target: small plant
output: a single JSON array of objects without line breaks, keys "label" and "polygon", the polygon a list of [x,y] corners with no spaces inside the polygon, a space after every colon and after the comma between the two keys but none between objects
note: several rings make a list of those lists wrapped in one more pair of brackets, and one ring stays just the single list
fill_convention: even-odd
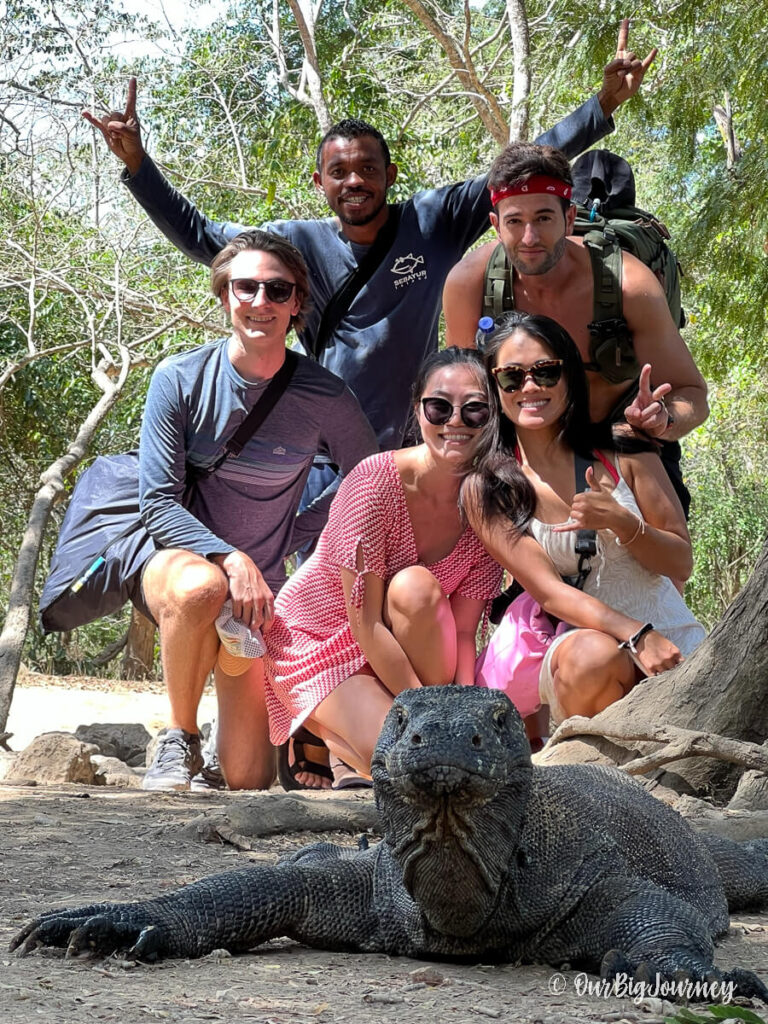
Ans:
[{"label": "small plant", "polygon": [[709,1006],[707,1013],[695,1012],[683,1007],[672,1016],[664,1017],[665,1024],[714,1024],[714,1022],[739,1021],[744,1021],[750,1024],[768,1024],[763,1017],[757,1015],[751,1010],[736,1006],[720,1004]]}]

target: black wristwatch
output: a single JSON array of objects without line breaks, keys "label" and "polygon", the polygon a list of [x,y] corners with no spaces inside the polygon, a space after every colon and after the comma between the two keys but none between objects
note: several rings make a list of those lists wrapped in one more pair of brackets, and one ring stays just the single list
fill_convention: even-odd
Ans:
[{"label": "black wristwatch", "polygon": [[649,622],[643,625],[636,633],[623,642],[619,643],[619,649],[629,650],[633,654],[638,655],[637,646],[638,642],[648,633],[654,629],[654,625]]}]

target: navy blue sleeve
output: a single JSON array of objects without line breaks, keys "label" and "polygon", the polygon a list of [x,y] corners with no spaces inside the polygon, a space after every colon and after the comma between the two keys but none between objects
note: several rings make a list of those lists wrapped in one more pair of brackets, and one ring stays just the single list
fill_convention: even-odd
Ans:
[{"label": "navy blue sleeve", "polygon": [[247,228],[234,222],[210,220],[177,190],[170,183],[162,174],[149,156],[145,155],[138,172],[132,178],[125,169],[120,178],[156,226],[171,242],[187,256],[195,261],[209,265],[218,252],[233,238]]},{"label": "navy blue sleeve", "polygon": [[139,450],[139,489],[141,517],[148,532],[161,547],[186,549],[207,557],[212,554],[223,554],[236,550],[233,546],[220,539],[200,522],[182,503],[187,485],[186,448],[183,409],[174,375],[161,365],[151,377],[142,422]]},{"label": "navy blue sleeve", "polygon": [[583,104],[560,121],[552,128],[534,140],[538,145],[548,145],[561,149],[569,159],[573,159],[615,129],[613,118],[606,118],[595,94]]},{"label": "navy blue sleeve", "polygon": [[[197,262],[209,264],[225,244],[246,228],[238,223],[210,220],[168,182],[148,155],[134,177],[123,171],[121,178],[128,189],[163,234],[186,255]],[[606,119],[595,95],[537,139],[536,143],[557,146],[570,158],[574,158],[614,129],[613,119]],[[490,208],[485,176],[481,176],[438,191],[444,198],[446,215],[462,220],[462,224],[456,226],[462,236],[456,241],[468,248],[487,228],[487,218]]]},{"label": "navy blue sleeve", "polygon": [[331,503],[343,478],[363,459],[379,450],[375,435],[357,400],[349,388],[345,388],[344,393],[334,400],[334,414],[327,417],[321,444],[321,454],[327,455],[331,462],[339,468],[339,473],[328,487],[311,502],[296,518],[291,538],[291,552],[301,549],[306,543],[318,537],[326,523]]}]

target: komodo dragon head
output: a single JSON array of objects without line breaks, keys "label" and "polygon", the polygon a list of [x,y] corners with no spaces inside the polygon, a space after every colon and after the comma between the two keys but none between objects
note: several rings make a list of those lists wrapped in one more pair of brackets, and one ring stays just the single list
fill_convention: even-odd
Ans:
[{"label": "komodo dragon head", "polygon": [[404,884],[435,932],[466,937],[477,933],[492,912],[510,861],[517,848],[532,778],[530,749],[519,714],[506,696],[496,691],[471,687],[447,686],[405,691],[396,698],[382,729],[371,764],[377,803],[385,827],[385,838],[402,869]]}]

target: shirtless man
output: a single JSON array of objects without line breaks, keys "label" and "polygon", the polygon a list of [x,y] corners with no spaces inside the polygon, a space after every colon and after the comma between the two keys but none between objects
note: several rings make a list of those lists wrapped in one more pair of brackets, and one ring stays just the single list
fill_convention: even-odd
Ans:
[{"label": "shirtless man", "polygon": [[[516,142],[502,151],[489,172],[489,188],[494,208],[489,218],[513,266],[514,308],[551,317],[564,326],[574,339],[586,364],[591,360],[589,324],[593,319],[593,275],[589,257],[580,240],[570,237],[577,209],[570,202],[573,181],[566,156],[552,147]],[[609,382],[598,370],[588,369],[591,415],[594,422],[625,420],[631,428],[663,442],[661,457],[687,513],[687,493],[680,477],[678,439],[702,423],[708,415],[707,387],[669,313],[664,293],[653,272],[631,254],[623,253],[623,311],[640,370],[638,381]],[[447,345],[473,346],[483,305],[485,268],[497,243],[491,242],[470,253],[449,272],[443,296]]]}]

